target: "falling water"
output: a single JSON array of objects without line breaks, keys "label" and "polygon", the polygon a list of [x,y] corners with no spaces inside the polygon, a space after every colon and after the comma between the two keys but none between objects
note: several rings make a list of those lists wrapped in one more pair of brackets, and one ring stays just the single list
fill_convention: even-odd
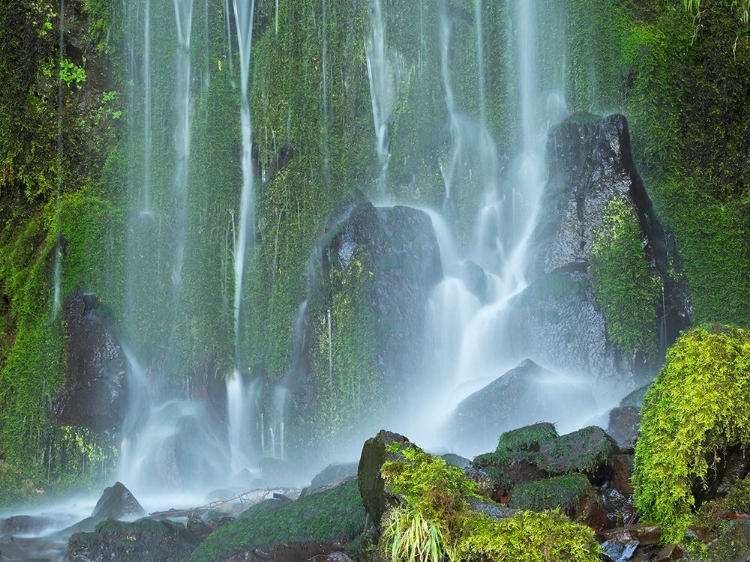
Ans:
[{"label": "falling water", "polygon": [[57,181],[55,225],[55,236],[53,282],[53,300],[52,317],[54,318],[60,310],[61,304],[61,261],[62,257],[61,238],[61,208],[62,188],[63,138],[62,134],[63,106],[63,81],[62,77],[64,57],[64,14],[65,7],[64,0],[60,0],[59,31],[59,74],[58,78],[57,139],[57,161],[56,165]]},{"label": "falling water", "polygon": [[391,118],[395,101],[395,79],[392,66],[387,56],[386,49],[386,36],[380,0],[373,0],[373,6],[371,16],[371,34],[365,44],[374,125],[376,136],[376,147],[380,169],[378,181],[379,195],[384,198],[387,188],[387,177],[388,163],[390,158],[388,132],[388,123]]},{"label": "falling water", "polygon": [[[450,64],[451,21],[444,13],[441,22],[441,58],[443,83],[453,145],[448,165],[442,168],[448,200],[456,188],[467,188],[467,179],[463,178],[458,167],[471,159],[474,167],[473,175],[483,193],[483,202],[478,212],[472,248],[466,260],[449,265],[445,278],[434,290],[430,300],[428,330],[431,343],[427,370],[446,381],[443,405],[448,411],[464,397],[514,367],[521,358],[515,357],[504,336],[507,302],[526,287],[524,267],[530,237],[534,227],[541,190],[545,180],[544,147],[546,116],[538,110],[539,90],[534,62],[537,55],[537,38],[534,31],[534,1],[516,0],[513,21],[516,43],[516,75],[519,79],[521,150],[509,163],[503,180],[500,176],[501,169],[495,143],[485,125],[483,108],[480,121],[474,121],[459,109],[451,87]],[[475,8],[478,63],[479,104],[484,107],[484,87],[482,43],[481,0],[475,0]]]},{"label": "falling water", "polygon": [[176,287],[181,284],[183,262],[186,242],[188,183],[191,123],[191,54],[190,50],[192,25],[193,0],[174,0],[175,19],[178,44],[176,70],[177,75],[176,96],[175,102],[177,119],[175,133],[175,153],[176,161],[174,177],[175,197],[175,215],[177,219],[175,257],[172,273],[172,282]]},{"label": "falling water", "polygon": [[152,171],[151,160],[153,137],[152,126],[152,99],[151,76],[151,43],[150,20],[150,0],[146,0],[145,6],[143,43],[144,47],[143,65],[144,83],[144,109],[143,132],[144,136],[143,169],[143,194],[142,209],[144,213],[149,213],[151,205],[151,173]]},{"label": "falling water", "polygon": [[240,351],[242,295],[245,272],[245,262],[250,249],[254,243],[255,233],[254,198],[254,173],[252,157],[252,136],[249,91],[250,59],[254,11],[254,0],[233,0],[240,59],[240,73],[242,153],[242,169],[243,179],[239,213],[240,219],[239,230],[235,238],[234,251],[234,268],[235,282],[234,305],[234,322],[236,343],[237,367],[227,382],[227,390],[229,402],[229,425],[231,462],[233,467],[246,462],[249,454],[244,444],[234,437],[246,430],[247,393],[243,387]]}]

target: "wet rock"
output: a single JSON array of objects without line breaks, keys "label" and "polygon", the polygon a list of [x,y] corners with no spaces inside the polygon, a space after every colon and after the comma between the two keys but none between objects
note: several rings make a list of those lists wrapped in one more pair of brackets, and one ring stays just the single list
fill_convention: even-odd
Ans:
[{"label": "wet rock", "polygon": [[610,466],[612,470],[612,477],[610,481],[610,486],[618,490],[626,495],[632,495],[634,492],[631,482],[631,478],[634,466],[634,456],[631,454],[614,454],[611,459]]},{"label": "wet rock", "polygon": [[518,366],[460,402],[456,408],[451,422],[456,440],[460,442],[475,442],[485,446],[506,430],[543,420],[554,422],[567,419],[578,414],[581,408],[593,407],[594,399],[589,388],[585,385],[579,385],[542,368],[531,360],[524,360]]},{"label": "wet rock", "polygon": [[684,552],[683,548],[679,545],[667,545],[658,552],[657,558],[657,562],[666,562],[672,560],[681,560],[683,556]]},{"label": "wet rock", "polygon": [[97,503],[92,513],[91,517],[97,520],[110,519],[121,519],[127,517],[145,515],[144,509],[130,491],[121,482],[116,482],[113,486],[106,488]]},{"label": "wet rock", "polygon": [[393,443],[398,443],[400,447],[414,447],[406,437],[382,429],[375,437],[369,439],[364,443],[358,467],[357,473],[360,493],[362,497],[363,504],[372,522],[379,522],[390,502],[395,501],[394,497],[385,490],[385,483],[380,473],[383,465],[387,460],[398,460],[399,454],[390,452],[386,449]]},{"label": "wet rock", "polygon": [[600,545],[603,553],[615,562],[626,562],[632,559],[635,552],[639,545],[638,541],[631,541],[624,543],[614,540],[607,540]]},{"label": "wet rock", "polygon": [[471,460],[456,454],[451,453],[448,453],[440,455],[441,458],[451,465],[462,469],[466,469],[471,467]]},{"label": "wet rock", "polygon": [[314,557],[307,560],[307,562],[355,562],[346,553],[342,552],[334,552],[324,555],[319,555]]},{"label": "wet rock", "polygon": [[5,535],[11,535],[37,533],[55,524],[56,520],[50,517],[40,516],[33,516],[21,515],[19,516],[12,516],[5,519],[0,519],[0,536]]},{"label": "wet rock", "polygon": [[226,559],[226,562],[298,562],[310,560],[324,561],[329,559],[333,562],[347,560],[334,555],[340,555],[344,547],[341,543],[333,542],[315,541],[311,542],[298,542],[279,545],[270,545],[254,548],[245,552],[239,553]]},{"label": "wet rock", "polygon": [[63,306],[64,322],[66,334],[65,355],[65,382],[53,407],[51,418],[55,424],[85,427],[95,431],[117,430],[121,427],[125,413],[127,359],[107,319],[99,313],[96,296],[76,293],[65,299]]},{"label": "wet rock", "polygon": [[613,408],[609,414],[609,423],[607,428],[607,432],[617,443],[621,450],[628,451],[633,451],[638,435],[638,431],[640,423],[640,418],[639,409],[631,406]]},{"label": "wet rock", "polygon": [[529,358],[541,364],[552,366],[562,372],[578,373],[587,382],[606,383],[606,388],[631,388],[635,376],[632,363],[628,358],[618,355],[608,342],[604,317],[596,302],[591,282],[587,274],[582,272],[559,272],[540,277],[522,292],[511,299],[499,319],[505,326],[498,341],[499,352],[506,357]]},{"label": "wet rock", "polygon": [[600,230],[606,207],[613,199],[619,199],[635,210],[638,217],[644,242],[644,258],[650,262],[654,273],[661,277],[664,287],[664,300],[660,305],[659,317],[665,319],[659,348],[666,349],[689,324],[689,290],[679,276],[673,276],[670,270],[680,267],[675,245],[669,233],[662,227],[633,163],[627,121],[622,115],[612,115],[602,118],[573,116],[549,133],[547,152],[549,178],[540,203],[540,216],[530,244],[536,257],[530,266],[532,279],[554,272],[586,271],[595,235]]},{"label": "wet rock", "polygon": [[312,479],[308,490],[312,492],[320,488],[329,487],[342,482],[357,475],[359,463],[355,462],[349,463],[334,463],[329,465]]},{"label": "wet rock", "polygon": [[613,439],[606,434],[600,427],[590,426],[562,436],[541,446],[539,467],[553,475],[579,472],[586,475],[592,483],[599,486],[612,479],[612,473],[610,462],[611,456],[617,451],[617,447]]},{"label": "wet rock", "polygon": [[[361,382],[362,389],[377,387],[382,393],[381,404],[371,404],[372,393],[362,393],[358,423],[369,417],[374,424],[380,421],[372,418],[387,416],[391,410],[405,409],[404,400],[419,401],[411,390],[414,382],[410,374],[421,372],[428,300],[432,290],[443,277],[438,244],[429,216],[421,210],[400,206],[377,208],[368,202],[360,202],[332,226],[319,242],[313,269],[320,274],[311,279],[311,296],[304,324],[314,326],[330,318],[332,326],[349,321],[347,315],[356,313],[358,328],[367,335],[368,363],[356,372],[361,377],[369,370],[373,379]],[[295,359],[298,371],[290,374],[289,383],[293,393],[293,423],[307,423],[310,414],[325,406],[318,403],[317,380],[310,374],[317,369],[328,371],[328,356],[319,354],[321,331],[309,330],[299,360]]]},{"label": "wet rock", "polygon": [[633,542],[638,542],[639,544],[649,546],[658,544],[661,537],[661,529],[658,525],[636,524],[603,531],[599,535],[600,540],[605,541],[614,541],[625,544]]},{"label": "wet rock", "polygon": [[182,525],[168,521],[157,521],[150,519],[142,519],[131,523],[107,520],[98,525],[93,533],[77,533],[71,536],[68,544],[69,552],[66,562],[85,562],[111,560],[122,562],[178,562],[188,557],[200,541]]},{"label": "wet rock", "polygon": [[639,410],[643,404],[645,399],[645,396],[652,384],[648,384],[630,392],[625,397],[621,399],[619,406],[623,408],[626,407],[633,407]]},{"label": "wet rock", "polygon": [[484,514],[495,520],[502,520],[513,516],[517,510],[503,506],[497,503],[484,501],[476,498],[468,498],[468,504],[470,509],[475,512]]},{"label": "wet rock", "polygon": [[601,496],[607,519],[606,528],[611,529],[624,526],[631,525],[637,522],[638,517],[635,508],[632,503],[632,497],[623,493],[615,488],[608,488],[603,490]]}]

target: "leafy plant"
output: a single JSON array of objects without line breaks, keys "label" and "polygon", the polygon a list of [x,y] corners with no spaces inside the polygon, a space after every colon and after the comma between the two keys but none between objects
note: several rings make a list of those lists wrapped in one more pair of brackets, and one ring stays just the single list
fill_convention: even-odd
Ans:
[{"label": "leafy plant", "polygon": [[397,507],[389,512],[383,531],[383,538],[392,545],[390,553],[392,561],[427,562],[439,562],[444,559],[444,538],[438,526],[427,522],[419,511]]},{"label": "leafy plant", "polygon": [[86,81],[86,73],[84,68],[70,61],[63,59],[60,64],[60,79],[64,81],[69,86],[74,85],[78,86]]},{"label": "leafy plant", "polygon": [[750,443],[750,334],[742,329],[718,326],[698,327],[683,335],[668,352],[667,362],[647,394],[641,413],[640,437],[636,445],[633,479],[636,506],[646,519],[654,521],[662,526],[664,542],[679,542],[690,523],[695,502],[691,487],[695,481],[705,483],[708,474],[719,453],[728,447]]}]

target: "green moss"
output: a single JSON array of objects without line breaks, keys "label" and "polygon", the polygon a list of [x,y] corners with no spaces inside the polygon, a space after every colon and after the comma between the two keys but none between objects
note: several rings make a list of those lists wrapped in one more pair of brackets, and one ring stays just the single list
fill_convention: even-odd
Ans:
[{"label": "green moss", "polygon": [[499,438],[496,452],[509,451],[539,451],[540,446],[556,439],[559,436],[553,423],[543,422],[505,432]]},{"label": "green moss", "polygon": [[559,512],[554,511],[536,514],[522,511],[503,521],[493,520],[487,516],[470,511],[467,499],[475,494],[476,484],[468,479],[461,470],[449,466],[442,460],[415,448],[402,450],[403,460],[385,462],[381,473],[391,491],[401,496],[403,502],[386,516],[380,548],[394,560],[409,560],[417,552],[426,560],[463,560],[524,561],[563,560],[592,562],[598,560],[599,548],[592,531],[584,526],[573,523]]},{"label": "green moss", "polygon": [[605,318],[607,336],[616,348],[625,353],[640,352],[649,358],[655,357],[657,341],[657,305],[661,292],[661,279],[651,274],[643,250],[638,219],[634,210],[627,202],[614,198],[605,209],[601,230],[595,235],[590,256],[590,273],[596,298]]},{"label": "green moss", "polygon": [[695,329],[682,335],[668,353],[667,362],[647,394],[641,413],[640,435],[636,447],[633,479],[636,505],[645,519],[654,521],[662,526],[664,543],[680,541],[690,521],[694,500],[691,489],[694,479],[704,483],[716,452],[730,446],[750,443],[750,409],[747,397],[750,392],[750,336],[744,329],[715,327]]},{"label": "green moss", "polygon": [[543,480],[516,485],[511,492],[508,506],[515,509],[539,511],[550,510],[557,508],[569,513],[575,511],[581,504],[592,487],[587,478],[578,472],[577,474],[558,476]]},{"label": "green moss", "polygon": [[554,474],[568,474],[576,472],[583,473],[593,478],[597,468],[606,463],[613,452],[613,443],[599,427],[589,426],[562,436],[543,445],[540,449],[540,467]]},{"label": "green moss", "polygon": [[224,560],[234,554],[247,551],[265,545],[276,545],[293,542],[334,541],[348,543],[364,530],[365,514],[356,480],[351,480],[331,490],[303,498],[277,508],[272,500],[253,505],[233,522],[217,529],[197,548],[186,561],[191,562]]}]

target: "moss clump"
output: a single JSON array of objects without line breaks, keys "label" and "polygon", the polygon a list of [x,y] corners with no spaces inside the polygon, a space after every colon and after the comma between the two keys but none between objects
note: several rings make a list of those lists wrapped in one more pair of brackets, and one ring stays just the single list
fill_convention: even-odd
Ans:
[{"label": "moss clump", "polygon": [[558,434],[553,423],[543,422],[505,432],[499,438],[496,452],[511,451],[539,451],[541,446],[558,438]]},{"label": "moss clump", "polygon": [[595,295],[604,315],[608,338],[616,348],[625,353],[641,352],[651,359],[656,353],[657,306],[661,288],[660,278],[651,274],[642,246],[639,223],[635,211],[629,203],[619,199],[613,199],[605,210],[601,229],[595,236],[590,257],[590,271]]},{"label": "moss clump", "polygon": [[587,478],[581,474],[575,474],[559,476],[535,482],[520,484],[513,488],[510,496],[509,507],[519,509],[541,511],[559,508],[568,513],[573,512],[582,502],[592,487]]},{"label": "moss clump", "polygon": [[394,561],[419,559],[437,562],[438,560],[533,561],[557,560],[593,562],[598,560],[599,548],[591,529],[574,523],[558,511],[541,513],[519,512],[509,518],[499,522],[483,514],[471,511],[467,499],[476,493],[476,485],[461,471],[446,464],[443,460],[415,448],[402,450],[403,460],[387,461],[383,466],[382,476],[392,491],[400,495],[403,501],[386,516],[380,546]]},{"label": "moss clump", "polygon": [[187,562],[223,560],[237,553],[244,552],[256,547],[267,545],[278,545],[292,542],[337,541],[349,542],[364,531],[365,513],[356,480],[351,480],[328,491],[312,495],[278,507],[271,501],[262,502],[251,507],[233,522],[217,529],[188,557]]},{"label": "moss clump", "polygon": [[684,334],[668,352],[667,362],[647,394],[641,413],[640,437],[636,445],[633,479],[636,506],[645,518],[661,524],[664,542],[678,542],[692,519],[691,512],[695,502],[691,487],[694,481],[705,484],[712,461],[720,451],[735,445],[747,445],[750,440],[750,334],[742,329],[711,326],[697,328]]}]

